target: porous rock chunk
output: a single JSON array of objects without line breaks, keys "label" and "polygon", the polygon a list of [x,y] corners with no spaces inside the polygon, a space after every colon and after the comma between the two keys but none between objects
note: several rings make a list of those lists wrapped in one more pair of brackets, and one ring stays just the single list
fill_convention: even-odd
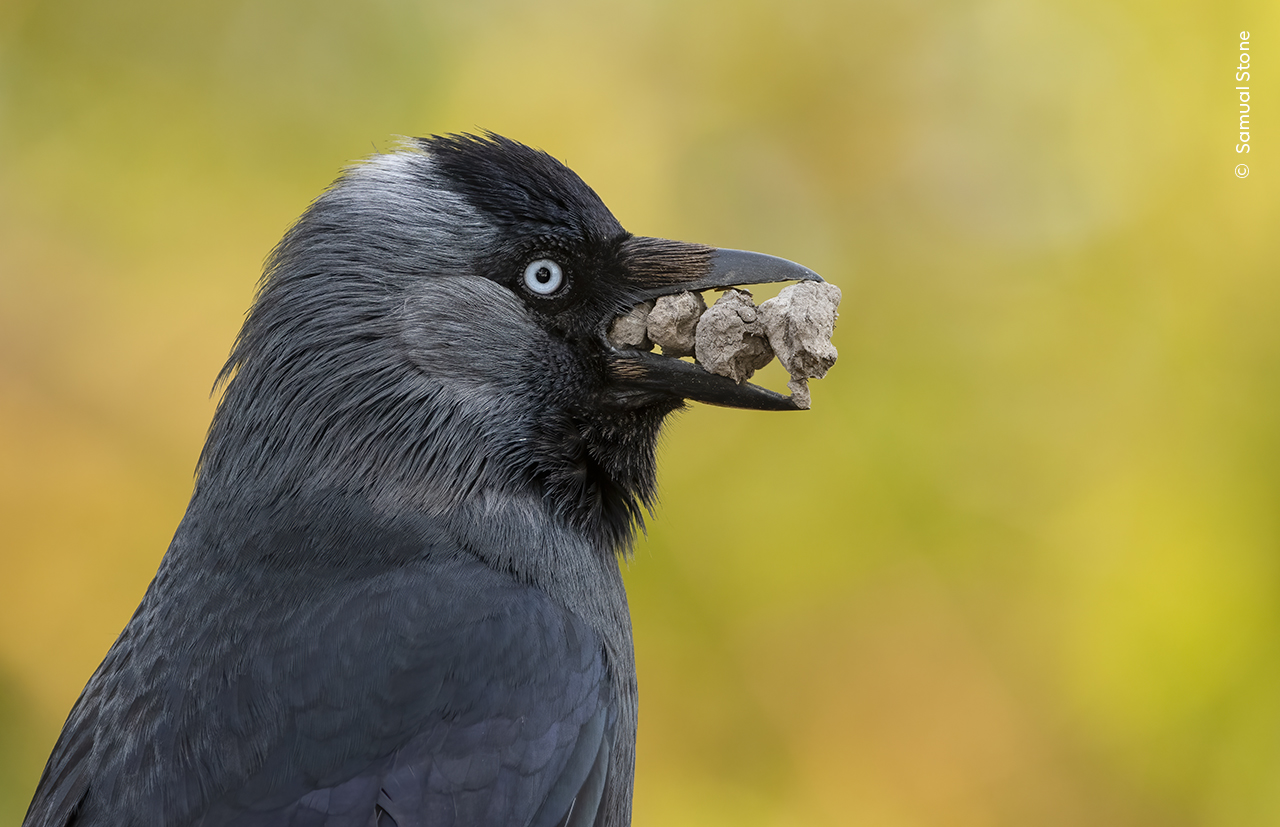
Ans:
[{"label": "porous rock chunk", "polygon": [[802,282],[784,288],[778,296],[762,303],[758,309],[761,322],[770,343],[782,364],[791,375],[794,384],[808,379],[823,377],[836,360],[837,352],[831,341],[842,291],[834,285],[824,282]]},{"label": "porous rock chunk", "polygon": [[609,342],[616,348],[633,348],[647,351],[653,349],[653,343],[647,334],[648,319],[654,307],[654,301],[646,301],[634,306],[626,313],[614,319],[608,333]]},{"label": "porous rock chunk", "polygon": [[811,408],[811,402],[810,391],[807,378],[802,377],[800,378],[793,378],[788,381],[788,388],[791,399],[798,409],[807,410]]},{"label": "porous rock chunk", "polygon": [[648,338],[661,347],[663,355],[673,357],[692,356],[695,352],[695,332],[700,316],[708,309],[700,293],[685,292],[678,294],[659,297],[648,315],[647,328]]},{"label": "porous rock chunk", "polygon": [[753,303],[750,294],[743,290],[729,289],[699,319],[696,330],[695,355],[698,363],[710,372],[728,377],[739,383],[744,382],[772,359],[773,353],[760,320],[758,310]]}]

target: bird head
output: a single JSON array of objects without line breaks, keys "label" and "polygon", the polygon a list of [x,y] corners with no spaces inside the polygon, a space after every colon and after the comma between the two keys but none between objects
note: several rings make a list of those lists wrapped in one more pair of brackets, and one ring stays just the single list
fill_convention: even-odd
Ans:
[{"label": "bird head", "polygon": [[548,155],[502,137],[461,135],[416,140],[353,167],[312,204],[273,252],[253,307],[221,376],[227,383],[202,457],[197,487],[231,506],[246,491],[281,497],[303,488],[360,493],[375,502],[445,513],[466,503],[520,497],[610,550],[625,549],[655,496],[655,442],[664,418],[691,400],[732,407],[772,410],[795,409],[787,396],[711,374],[694,363],[610,344],[606,333],[612,320],[636,304],[665,294],[789,280],[821,280],[814,272],[781,258],[629,234],[579,176]]}]

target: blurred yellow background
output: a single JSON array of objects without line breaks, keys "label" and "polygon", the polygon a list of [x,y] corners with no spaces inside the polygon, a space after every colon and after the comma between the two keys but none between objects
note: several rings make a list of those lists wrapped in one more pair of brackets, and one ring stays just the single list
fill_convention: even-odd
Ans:
[{"label": "blurred yellow background", "polygon": [[[213,402],[208,393],[252,297],[263,259],[289,224],[349,161],[393,145],[396,136],[490,129],[546,149],[583,175],[631,231],[767,252],[805,263],[844,288],[837,367],[814,387],[811,413],[776,415],[698,407],[674,420],[661,449],[662,506],[628,567],[642,692],[635,824],[655,825],[1222,825],[1280,825],[1280,101],[1280,5],[1269,3],[944,0],[599,3],[582,0],[339,3],[296,0],[5,0],[0,5],[0,823],[18,823],[68,708],[142,595],[184,508]],[[1252,152],[1236,155],[1238,32],[1252,31]]]}]

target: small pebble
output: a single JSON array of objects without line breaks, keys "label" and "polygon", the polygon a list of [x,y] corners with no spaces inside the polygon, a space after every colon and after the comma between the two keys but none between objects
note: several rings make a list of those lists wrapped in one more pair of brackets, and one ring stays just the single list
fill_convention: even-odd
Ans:
[{"label": "small pebble", "polygon": [[763,302],[758,309],[761,321],[769,341],[780,361],[793,378],[822,378],[837,359],[837,351],[830,341],[833,334],[841,292],[835,285],[824,282],[803,282],[785,287],[775,298]]},{"label": "small pebble", "polygon": [[649,339],[662,348],[663,355],[674,357],[692,356],[695,352],[695,332],[699,318],[708,309],[700,293],[685,292],[680,294],[659,297],[648,316],[647,331]]},{"label": "small pebble", "polygon": [[633,348],[647,351],[652,349],[654,344],[647,335],[648,318],[654,307],[654,302],[648,301],[636,305],[626,313],[616,318],[611,325],[608,336],[610,342],[616,348]]},{"label": "small pebble", "polygon": [[732,289],[726,291],[716,303],[701,316],[696,329],[696,360],[709,372],[729,377],[739,383],[744,382],[773,358],[773,352],[766,338],[750,294],[741,290]]}]

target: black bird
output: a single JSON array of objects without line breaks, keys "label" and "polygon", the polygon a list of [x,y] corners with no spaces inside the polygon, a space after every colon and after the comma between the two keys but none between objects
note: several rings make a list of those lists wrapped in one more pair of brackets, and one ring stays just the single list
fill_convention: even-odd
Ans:
[{"label": "black bird", "polygon": [[630,620],[618,565],[655,494],[655,444],[663,419],[690,399],[736,408],[793,409],[786,396],[710,374],[692,363],[611,345],[605,334],[611,320],[637,303],[670,292],[819,277],[800,265],[763,255],[630,235],[577,175],[548,155],[496,135],[423,138],[351,168],[307,210],[274,251],[251,311],[219,380],[226,385],[203,450],[190,505],[142,602],[77,701],[56,744],[24,822],[27,827],[480,825],[620,827],[630,822],[637,698]]}]

